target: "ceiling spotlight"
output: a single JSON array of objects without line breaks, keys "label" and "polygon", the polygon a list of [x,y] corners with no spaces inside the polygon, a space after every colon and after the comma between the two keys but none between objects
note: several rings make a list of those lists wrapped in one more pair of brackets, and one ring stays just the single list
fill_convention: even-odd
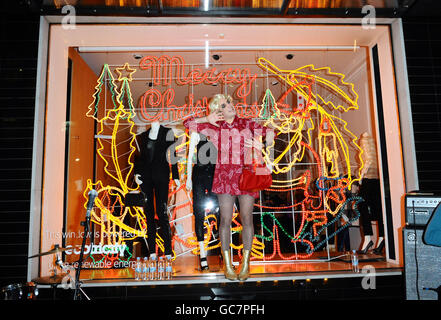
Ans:
[{"label": "ceiling spotlight", "polygon": [[278,84],[280,82],[276,81],[272,81],[271,83],[273,86]]},{"label": "ceiling spotlight", "polygon": [[286,59],[290,60],[294,58],[294,55],[292,54],[287,54],[286,57]]},{"label": "ceiling spotlight", "polygon": [[218,60],[219,60],[221,56],[216,54],[212,55],[212,58],[217,61]]},{"label": "ceiling spotlight", "polygon": [[133,54],[134,59],[137,59],[138,60],[142,58],[143,56],[140,54]]}]

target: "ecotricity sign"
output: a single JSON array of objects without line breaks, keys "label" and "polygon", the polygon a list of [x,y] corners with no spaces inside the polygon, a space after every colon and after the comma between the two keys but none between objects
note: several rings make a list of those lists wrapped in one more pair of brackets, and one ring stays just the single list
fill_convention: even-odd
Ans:
[{"label": "ecotricity sign", "polygon": [[[126,244],[104,245],[100,244],[96,245],[92,244],[93,245],[85,245],[84,252],[84,254],[92,254],[90,255],[98,254],[102,254],[106,255],[109,254],[119,254],[120,257],[124,256],[124,253],[127,247],[127,245]],[[79,255],[81,250],[81,247],[76,246],[76,247],[71,246],[73,245],[68,245],[67,244],[65,253],[68,255],[75,254],[75,255]],[[72,247],[72,250],[68,249]]]}]

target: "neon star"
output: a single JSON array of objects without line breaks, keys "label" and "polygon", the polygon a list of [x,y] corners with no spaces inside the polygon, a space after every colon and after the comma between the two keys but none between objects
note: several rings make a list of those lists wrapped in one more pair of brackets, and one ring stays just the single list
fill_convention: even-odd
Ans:
[{"label": "neon star", "polygon": [[[123,67],[116,68],[116,71],[118,75],[118,81],[122,81],[125,79],[129,80],[127,81],[132,81],[132,74],[136,72],[136,69],[134,69],[130,68],[129,64],[126,62]],[[125,71],[125,75],[123,75],[123,71]]]}]

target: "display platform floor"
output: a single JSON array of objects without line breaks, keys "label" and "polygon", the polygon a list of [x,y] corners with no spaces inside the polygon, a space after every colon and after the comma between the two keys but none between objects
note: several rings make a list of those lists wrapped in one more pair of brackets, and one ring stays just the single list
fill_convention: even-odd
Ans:
[{"label": "display platform floor", "polygon": [[[310,300],[319,299],[402,299],[404,291],[403,286],[403,270],[399,265],[385,261],[384,257],[371,255],[360,256],[360,272],[356,273],[352,271],[350,260],[344,255],[336,255],[328,262],[324,253],[318,253],[306,261],[251,261],[251,276],[245,281],[230,281],[224,277],[219,256],[208,256],[209,270],[205,272],[200,272],[198,257],[191,255],[182,256],[175,260],[173,266],[173,278],[169,280],[159,280],[135,281],[133,268],[115,269],[87,269],[81,271],[81,287],[91,300],[169,300],[208,300],[261,299],[265,300],[278,299]],[[72,299],[72,290],[66,290],[57,285],[39,283],[40,299],[60,300]],[[239,269],[239,259],[235,255],[236,269]]]},{"label": "display platform floor", "polygon": [[[360,273],[353,273],[350,261],[350,257],[342,254],[331,257],[330,262],[325,254],[319,253],[306,260],[296,260],[292,261],[274,260],[270,261],[252,260],[250,266],[251,275],[246,281],[250,282],[307,279],[323,279],[349,277],[363,277],[368,272],[375,272],[376,276],[401,275],[403,270],[399,265],[385,261],[384,257],[371,254],[359,256],[360,264]],[[159,280],[135,281],[133,268],[115,269],[86,269],[81,271],[81,278],[84,287],[92,286],[123,285],[166,285],[177,284],[218,283],[230,281],[225,279],[222,269],[222,262],[219,256],[208,256],[209,271],[200,272],[198,256],[193,255],[187,255],[175,259],[173,266],[173,277],[169,280]],[[233,260],[234,266],[239,269],[240,259],[236,255]]]}]

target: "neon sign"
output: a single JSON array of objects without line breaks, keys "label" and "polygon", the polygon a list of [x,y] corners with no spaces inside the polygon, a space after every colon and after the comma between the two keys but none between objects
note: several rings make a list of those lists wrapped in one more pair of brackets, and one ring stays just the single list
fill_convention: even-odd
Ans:
[{"label": "neon sign", "polygon": [[[159,57],[153,56],[147,56],[142,59],[139,65],[141,70],[145,70],[150,71],[153,86],[169,86],[174,83],[179,86],[190,86],[204,84],[211,85],[215,84],[238,85],[235,94],[241,101],[235,105],[236,109],[241,117],[256,117],[258,112],[257,102],[248,108],[246,100],[250,93],[253,85],[257,78],[257,74],[251,74],[250,69],[230,68],[219,71],[214,67],[204,72],[199,68],[192,68],[186,75],[185,71],[188,67],[182,56],[171,56],[164,55]],[[157,88],[150,88],[141,97],[140,105],[141,115],[146,121],[176,121],[183,120],[189,116],[203,116],[208,109],[208,101],[210,97],[203,97],[195,101],[194,95],[189,93],[188,102],[180,106],[174,106],[175,90],[171,88],[162,93]],[[150,114],[149,109],[154,109],[154,115]],[[251,112],[246,109],[251,108]]]},{"label": "neon sign", "polygon": [[[91,254],[89,255],[102,254],[106,255],[109,254],[119,254],[120,257],[123,257],[127,247],[125,244],[115,245],[104,245],[100,244],[96,245],[93,244],[89,245],[85,245],[84,255],[85,254]],[[70,245],[69,245],[65,247],[70,249],[64,252],[68,255],[74,254],[79,255],[81,250]]]},{"label": "neon sign", "polygon": [[251,90],[251,86],[258,76],[256,74],[252,75],[249,69],[229,68],[225,70],[219,71],[215,67],[205,72],[198,68],[194,68],[185,75],[186,64],[182,56],[174,56],[172,57],[165,55],[159,57],[153,56],[146,56],[139,63],[140,69],[145,70],[152,70],[152,75],[153,83],[157,86],[161,84],[167,86],[171,85],[174,79],[177,85],[196,85],[204,83],[209,85],[218,84],[240,84],[237,93],[239,97],[244,97],[248,95]]}]

